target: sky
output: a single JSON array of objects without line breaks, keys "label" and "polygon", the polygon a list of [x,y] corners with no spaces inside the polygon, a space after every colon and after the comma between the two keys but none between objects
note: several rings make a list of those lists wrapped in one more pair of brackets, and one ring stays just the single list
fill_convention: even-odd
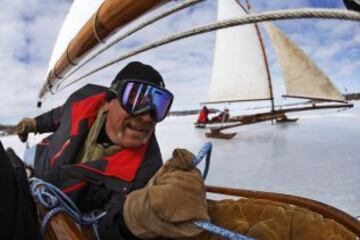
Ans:
[{"label": "sky", "polygon": [[[36,108],[37,96],[47,74],[49,60],[60,28],[73,1],[57,0],[31,0],[33,1],[18,0],[8,1],[2,0],[2,6],[0,13],[0,73],[0,124],[5,123],[15,124],[21,118],[27,116],[32,117],[63,103],[71,92],[89,82],[106,86],[110,83],[118,71],[130,61],[137,60],[150,64],[160,71],[164,78],[167,86],[176,96],[172,110],[182,110],[198,108],[200,103],[206,100],[211,74],[215,34],[209,33],[167,45],[131,58],[110,67],[77,84],[46,99],[41,109]],[[341,92],[360,92],[360,45],[360,30],[359,23],[335,20],[291,20],[274,23],[305,51],[332,80]],[[135,47],[168,35],[216,20],[216,0],[208,0],[191,8],[178,13],[147,28],[122,42],[88,66],[86,71],[128,51]],[[309,7],[345,8],[341,0],[291,0],[287,1],[277,0],[252,0],[253,11],[258,12],[279,9],[287,9]],[[269,46],[268,51],[271,73],[275,82],[281,91],[281,72],[273,51]],[[163,8],[176,4],[182,1],[174,1]],[[265,37],[265,42],[267,46],[269,40]]]}]

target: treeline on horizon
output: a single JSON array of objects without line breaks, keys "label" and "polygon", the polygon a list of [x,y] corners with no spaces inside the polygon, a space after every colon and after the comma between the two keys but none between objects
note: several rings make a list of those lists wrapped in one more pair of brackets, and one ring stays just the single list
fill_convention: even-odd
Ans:
[{"label": "treeline on horizon", "polygon": [[0,124],[0,136],[6,136],[4,135],[14,134],[15,132],[15,126],[13,125],[6,125]]},{"label": "treeline on horizon", "polygon": [[360,100],[360,93],[350,93],[348,94],[344,94],[346,100]]}]

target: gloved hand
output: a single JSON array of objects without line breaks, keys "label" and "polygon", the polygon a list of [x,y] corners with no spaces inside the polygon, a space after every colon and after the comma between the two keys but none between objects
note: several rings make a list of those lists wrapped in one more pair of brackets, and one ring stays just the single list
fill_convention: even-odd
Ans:
[{"label": "gloved hand", "polygon": [[193,166],[192,161],[195,156],[187,150],[181,149],[174,150],[172,158],[154,175],[145,188],[130,193],[126,199],[124,209],[124,219],[127,226],[134,235],[142,239],[149,238],[165,237],[169,238],[186,237],[194,236],[203,231],[190,223],[195,220],[209,220],[207,209],[205,186],[200,171]]},{"label": "gloved hand", "polygon": [[16,132],[22,142],[26,142],[27,138],[28,138],[28,134],[32,132],[36,133],[37,131],[37,124],[35,119],[33,118],[24,118],[17,124],[16,128]]}]

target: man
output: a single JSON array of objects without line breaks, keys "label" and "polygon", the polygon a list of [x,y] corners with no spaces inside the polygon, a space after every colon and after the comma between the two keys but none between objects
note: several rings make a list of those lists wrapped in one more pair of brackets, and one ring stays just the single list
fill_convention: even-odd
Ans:
[{"label": "man", "polygon": [[[102,239],[131,239],[135,238],[126,225],[131,225],[135,230],[137,222],[125,224],[123,215],[125,196],[137,189],[143,188],[150,179],[160,168],[162,164],[162,159],[154,131],[156,124],[165,118],[172,104],[173,96],[165,87],[164,82],[160,74],[150,66],[137,62],[132,62],[120,71],[112,83],[110,89],[94,85],[88,85],[73,93],[63,106],[56,108],[33,119],[25,118],[18,125],[18,135],[22,141],[26,141],[29,132],[41,133],[50,132],[54,133],[37,145],[34,164],[36,176],[45,180],[57,186],[71,198],[84,213],[96,209],[103,209],[108,213],[99,221],[99,231]],[[127,211],[130,219],[141,206],[135,207]],[[200,174],[194,172],[196,179],[201,179]],[[157,237],[160,233],[155,233],[150,236]],[[143,195],[147,194],[145,189]]]},{"label": "man", "polygon": [[221,113],[211,119],[211,122],[226,122],[228,121],[230,117],[229,111],[226,107],[224,110],[225,111],[219,112]]}]

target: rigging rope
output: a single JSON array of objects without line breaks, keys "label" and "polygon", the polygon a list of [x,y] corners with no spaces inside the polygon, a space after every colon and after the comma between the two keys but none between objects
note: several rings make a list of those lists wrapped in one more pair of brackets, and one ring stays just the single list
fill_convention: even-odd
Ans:
[{"label": "rigging rope", "polygon": [[196,226],[206,230],[212,233],[230,240],[256,240],[253,238],[251,238],[235,232],[233,232],[218,226],[206,221],[202,221],[198,220],[200,221],[195,221],[192,223]]},{"label": "rigging rope", "polygon": [[42,205],[45,209],[50,209],[43,218],[41,225],[41,232],[44,237],[46,229],[50,219],[55,215],[60,212],[65,212],[73,219],[79,224],[84,225],[92,225],[95,234],[98,240],[99,238],[97,227],[97,223],[99,219],[105,216],[106,212],[97,211],[97,209],[88,215],[83,215],[81,212],[69,197],[68,197],[59,189],[53,185],[42,180],[34,177],[29,179],[31,193],[35,200]]},{"label": "rigging rope", "polygon": [[96,52],[82,63],[80,64],[73,70],[63,78],[59,80],[56,84],[58,89],[60,83],[62,83],[63,82],[91,61],[114,45],[135,33],[144,28],[155,22],[164,18],[170,15],[186,8],[201,2],[206,1],[204,0],[188,0],[175,6],[155,16],[141,23],[137,26],[132,29],[129,30],[115,39],[111,42],[109,43],[103,48]]},{"label": "rigging rope", "polygon": [[206,155],[205,167],[204,168],[203,176],[204,180],[206,179],[208,172],[210,164],[210,159],[212,150],[212,146],[211,142],[208,142],[204,144],[204,145],[201,149],[196,157],[193,161],[194,166],[197,166],[202,160]]},{"label": "rigging rope", "polygon": [[139,47],[93,70],[75,79],[61,88],[57,87],[59,91],[95,73],[116,63],[141,53],[175,41],[187,38],[192,36],[217,30],[230,27],[266,21],[283,20],[287,19],[308,18],[338,19],[354,21],[360,21],[360,13],[354,11],[327,9],[298,9],[294,10],[279,10],[260,13],[253,13],[243,17],[220,21],[195,28],[172,35]]},{"label": "rigging rope", "polygon": [[[219,226],[215,225],[210,222],[206,221],[198,220],[197,221],[193,221],[192,224],[209,232],[225,238],[231,240],[254,240],[254,239],[232,231],[223,228]],[[210,158],[212,149],[212,145],[210,141],[204,144],[204,145],[200,150],[196,157],[194,158],[193,162],[194,166],[197,166],[204,158],[206,156],[205,168],[204,170],[203,177],[205,181],[207,175],[210,163]]]}]

